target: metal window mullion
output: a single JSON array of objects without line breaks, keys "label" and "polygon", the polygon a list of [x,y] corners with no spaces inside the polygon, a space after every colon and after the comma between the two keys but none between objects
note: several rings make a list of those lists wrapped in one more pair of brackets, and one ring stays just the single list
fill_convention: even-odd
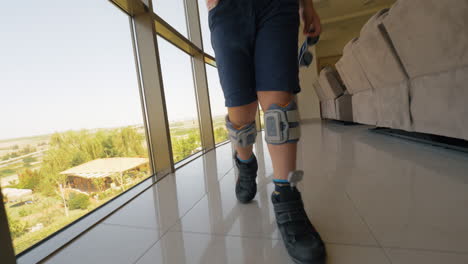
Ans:
[{"label": "metal window mullion", "polygon": [[143,104],[145,110],[147,131],[151,157],[154,165],[157,178],[166,174],[174,171],[174,165],[166,106],[161,69],[160,62],[156,31],[154,25],[153,13],[151,7],[151,2],[149,2],[149,6],[146,12],[135,14],[132,19],[133,27],[133,35],[135,46],[135,53],[138,63],[137,67],[139,74]]},{"label": "metal window mullion", "polygon": [[131,16],[129,16],[129,20],[131,36],[135,62],[138,81],[139,90],[141,106],[142,107],[143,119],[145,134],[146,141],[147,145],[149,159],[149,163],[151,170],[152,174],[155,174],[157,170],[155,163],[155,158],[152,147],[151,139],[148,127],[148,118],[146,109],[147,109],[144,93],[141,82],[142,77],[141,74],[140,64],[138,52],[136,43],[135,34],[134,24]]},{"label": "metal window mullion", "polygon": [[0,258],[1,262],[7,264],[11,264],[16,263],[16,259],[9,228],[7,215],[6,212],[3,201],[3,197],[0,186],[0,199],[1,203],[0,208],[0,239],[1,243]]},{"label": "metal window mullion", "polygon": [[256,127],[257,131],[261,131],[262,130],[261,121],[260,108],[258,105],[256,114],[255,119]]},{"label": "metal window mullion", "polygon": [[[210,102],[207,80],[205,60],[204,54],[200,53],[195,54],[192,58],[192,67],[195,85],[198,112],[200,127],[202,146],[205,151],[215,148],[215,145],[213,127]],[[195,46],[203,48],[200,22],[199,17],[199,13],[197,1],[189,0],[185,1],[186,16],[189,39]]]}]

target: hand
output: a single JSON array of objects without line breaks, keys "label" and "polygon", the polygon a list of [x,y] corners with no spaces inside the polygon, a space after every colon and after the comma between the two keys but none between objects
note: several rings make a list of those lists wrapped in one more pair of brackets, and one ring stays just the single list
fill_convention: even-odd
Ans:
[{"label": "hand", "polygon": [[313,6],[311,0],[301,0],[302,4],[300,8],[300,15],[304,25],[303,32],[304,35],[311,37],[315,37],[320,35],[321,33],[321,24],[320,19]]}]

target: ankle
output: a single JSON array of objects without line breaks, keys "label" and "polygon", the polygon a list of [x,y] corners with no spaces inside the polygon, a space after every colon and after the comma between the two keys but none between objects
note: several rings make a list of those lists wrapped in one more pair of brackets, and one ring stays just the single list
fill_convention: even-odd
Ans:
[{"label": "ankle", "polygon": [[295,186],[291,186],[291,185],[287,180],[275,179],[274,178],[273,182],[275,186],[275,189],[272,196],[276,197],[276,200],[282,202],[298,200],[301,198],[298,190]]},{"label": "ankle", "polygon": [[246,159],[241,158],[237,153],[236,158],[236,159],[242,163],[251,163],[254,159],[255,157],[253,153],[250,155],[251,156]]}]

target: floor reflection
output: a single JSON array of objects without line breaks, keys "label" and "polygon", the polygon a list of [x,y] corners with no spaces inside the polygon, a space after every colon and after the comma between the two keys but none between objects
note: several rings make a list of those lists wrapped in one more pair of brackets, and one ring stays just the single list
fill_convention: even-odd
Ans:
[{"label": "floor reflection", "polygon": [[[305,178],[300,184],[306,210],[327,244],[330,264],[401,263],[437,263],[441,259],[450,259],[452,263],[468,263],[468,167],[468,155],[458,152],[373,133],[365,126],[347,126],[332,122],[315,121],[303,124],[298,153],[298,167],[305,171]],[[261,133],[253,150],[259,162],[258,181],[258,192],[252,203],[245,205],[238,203],[234,191],[236,172],[232,161],[233,149],[230,144],[223,145],[181,168],[146,191],[49,260],[49,263],[157,263],[177,264],[260,263],[276,264],[291,263],[279,236],[270,199],[274,187],[271,183],[273,174],[270,157]]]}]

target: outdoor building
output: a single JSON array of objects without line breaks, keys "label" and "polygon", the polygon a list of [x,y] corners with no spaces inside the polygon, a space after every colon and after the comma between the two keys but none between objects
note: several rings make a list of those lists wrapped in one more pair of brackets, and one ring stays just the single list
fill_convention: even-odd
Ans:
[{"label": "outdoor building", "polygon": [[69,187],[75,189],[88,193],[100,191],[100,190],[96,183],[96,179],[103,179],[102,186],[103,189],[108,189],[113,182],[117,185],[122,184],[113,180],[116,177],[123,177],[124,174],[140,171],[148,166],[148,158],[106,158],[104,159],[97,159],[80,165],[61,172],[62,175],[67,175]]},{"label": "outdoor building", "polygon": [[31,197],[33,193],[32,190],[28,189],[7,188],[6,188],[2,189],[3,194],[6,201],[15,201]]}]

